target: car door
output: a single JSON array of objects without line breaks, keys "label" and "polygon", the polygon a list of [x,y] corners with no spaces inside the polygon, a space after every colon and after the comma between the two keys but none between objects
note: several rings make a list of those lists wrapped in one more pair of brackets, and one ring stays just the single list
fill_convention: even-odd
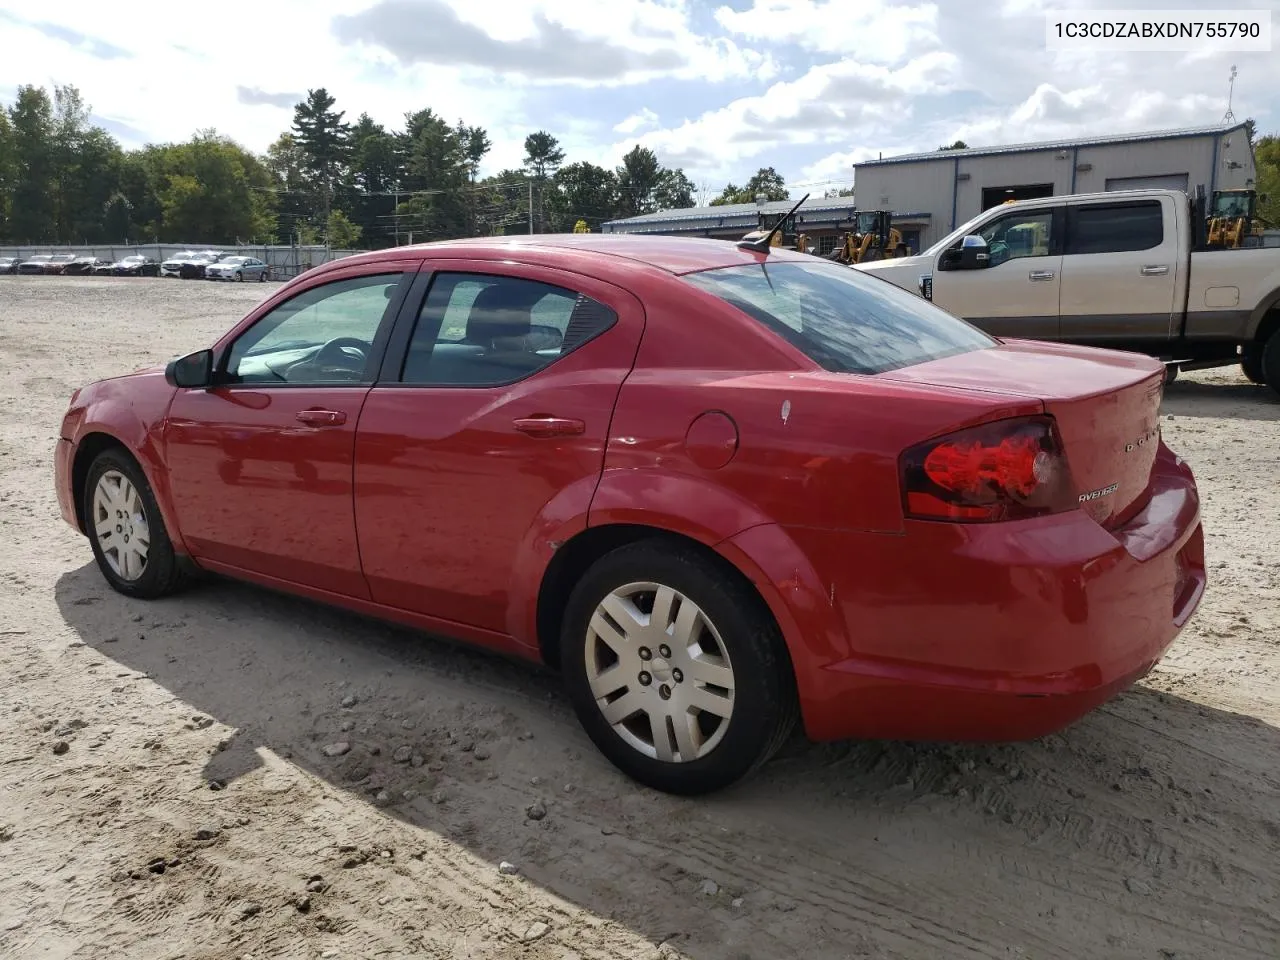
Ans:
[{"label": "car door", "polygon": [[352,506],[352,473],[355,431],[363,403],[379,369],[395,314],[419,261],[382,261],[324,274],[275,302],[218,346],[213,387],[177,391],[165,427],[165,454],[175,511],[187,545],[200,561],[348,596],[368,598],[368,589],[361,573]]},{"label": "car door", "polygon": [[364,571],[375,601],[438,619],[508,636],[519,631],[508,625],[508,614],[528,545],[559,523],[585,516],[601,472],[610,421],[620,386],[632,367],[643,329],[643,308],[633,295],[601,280],[543,267],[460,261],[431,261],[433,275],[420,307],[408,302],[381,380],[368,394],[357,433],[355,479],[356,519]]},{"label": "car door", "polygon": [[974,231],[988,243],[989,265],[978,269],[948,269],[954,251],[949,249],[941,253],[932,279],[932,301],[995,336],[1052,340],[1058,335],[1063,211],[1061,207],[1040,207],[1017,210],[990,220]]},{"label": "car door", "polygon": [[1174,307],[1181,256],[1173,202],[1169,197],[1078,203],[1068,208],[1062,274],[1061,313],[1061,339],[1096,343],[1166,340],[1173,335]]}]

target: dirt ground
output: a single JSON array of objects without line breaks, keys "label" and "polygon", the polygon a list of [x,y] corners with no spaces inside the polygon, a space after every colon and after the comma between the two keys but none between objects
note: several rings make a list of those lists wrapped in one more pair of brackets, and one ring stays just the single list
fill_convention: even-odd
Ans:
[{"label": "dirt ground", "polygon": [[712,799],[678,800],[638,788],[613,771],[581,733],[553,678],[521,666],[251,587],[215,580],[171,601],[131,602],[112,592],[95,570],[87,544],[58,519],[50,453],[73,387],[206,345],[273,287],[177,281],[0,277],[0,531],[0,909],[0,958],[32,958],[654,958],[729,960],[788,958],[1280,958],[1280,402],[1230,369],[1185,375],[1166,392],[1164,436],[1198,471],[1212,578],[1204,604],[1162,665],[1137,688],[1057,736],[1002,748],[793,742],[755,781]]}]

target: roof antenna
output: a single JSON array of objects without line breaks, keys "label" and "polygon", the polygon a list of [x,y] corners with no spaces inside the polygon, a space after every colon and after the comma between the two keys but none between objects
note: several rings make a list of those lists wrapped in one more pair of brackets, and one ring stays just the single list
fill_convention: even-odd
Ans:
[{"label": "roof antenna", "polygon": [[799,208],[808,198],[810,194],[806,193],[787,213],[780,217],[770,231],[762,237],[751,240],[741,240],[737,245],[742,248],[749,249],[768,254],[770,250],[772,238],[776,235],[790,217],[794,215]]},{"label": "roof antenna", "polygon": [[1237,76],[1237,69],[1235,65],[1232,65],[1229,80],[1229,91],[1228,102],[1226,112],[1222,120],[1224,125],[1235,121],[1235,116],[1232,110],[1232,104],[1234,88],[1234,82]]}]

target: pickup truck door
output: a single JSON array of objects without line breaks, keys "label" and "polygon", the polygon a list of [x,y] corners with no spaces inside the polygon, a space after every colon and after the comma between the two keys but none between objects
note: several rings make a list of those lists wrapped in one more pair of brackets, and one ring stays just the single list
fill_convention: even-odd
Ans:
[{"label": "pickup truck door", "polygon": [[1068,206],[1062,266],[1061,309],[1061,339],[1089,343],[1126,342],[1169,339],[1173,334],[1173,314],[1182,254],[1173,200],[1168,197],[1079,203]]},{"label": "pickup truck door", "polygon": [[1053,340],[1059,334],[1059,301],[1062,261],[1060,239],[1064,217],[1061,206],[1017,210],[992,219],[973,231],[987,241],[991,265],[980,269],[953,269],[946,265],[951,250],[941,252],[932,279],[932,300],[940,306],[995,336]]}]

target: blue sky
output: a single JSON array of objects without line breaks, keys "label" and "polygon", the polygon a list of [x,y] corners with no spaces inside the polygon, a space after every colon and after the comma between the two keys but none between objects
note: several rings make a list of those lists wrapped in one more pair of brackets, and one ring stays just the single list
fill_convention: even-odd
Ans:
[{"label": "blue sky", "polygon": [[[260,151],[291,123],[291,103],[311,87],[326,86],[352,120],[363,111],[393,126],[409,111],[425,107],[487,128],[494,143],[485,172],[519,164],[525,133],[544,128],[559,136],[570,159],[613,165],[636,142],[650,147],[711,194],[769,164],[801,191],[849,185],[855,160],[931,148],[961,138],[974,146],[1214,123],[1225,113],[1229,67],[1238,66],[1235,116],[1254,116],[1263,131],[1280,131],[1280,53],[1057,53],[1044,49],[1044,1],[1024,0],[611,0],[592,5],[580,0],[274,0],[268,4],[166,8],[166,14],[116,18],[97,0],[70,0],[46,5],[0,0],[0,101],[10,101],[19,83],[77,85],[100,123],[129,146],[182,139],[210,126]],[[1173,0],[1072,0],[1071,8],[1205,9],[1214,4]],[[1232,0],[1230,7],[1273,10],[1273,29],[1280,33],[1280,0]]]}]

